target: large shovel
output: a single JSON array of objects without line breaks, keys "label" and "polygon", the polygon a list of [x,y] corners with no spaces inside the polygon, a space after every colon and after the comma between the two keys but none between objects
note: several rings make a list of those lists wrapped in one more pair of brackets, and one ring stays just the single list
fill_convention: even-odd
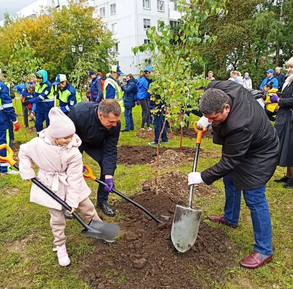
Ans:
[{"label": "large shovel", "polygon": [[[184,207],[179,205],[176,205],[172,226],[171,232],[171,236],[172,242],[175,247],[179,252],[183,253],[187,251],[192,247],[196,240],[198,233],[200,222],[201,215],[202,211],[197,209],[192,209],[193,185],[189,186],[189,192],[188,207]],[[198,130],[196,126],[197,126],[197,122],[194,122],[194,128],[197,133],[195,155],[192,172],[195,172],[197,167],[198,157],[200,145],[203,133],[207,131],[207,128],[203,130]]]},{"label": "large shovel", "polygon": [[[112,192],[118,195],[127,201],[131,203],[143,211],[154,220],[158,223],[163,223],[158,219],[145,208],[141,205],[137,203],[120,192],[115,189],[113,189]],[[100,184],[104,186],[106,186],[108,185],[104,182],[100,180],[93,175],[92,171],[88,166],[84,164],[84,173],[83,171],[84,178],[93,180]]]},{"label": "large shovel", "polygon": [[[84,228],[84,229],[81,233],[90,237],[104,240],[108,242],[114,242],[116,237],[120,234],[120,229],[116,224],[112,224],[95,220],[91,220],[89,224],[85,223],[75,211],[72,215],[73,215]],[[72,208],[68,204],[61,199],[55,194],[35,178],[31,179],[31,181],[43,190],[66,209],[71,212]],[[0,162],[6,162],[13,166],[19,171],[19,167],[13,159],[13,152],[11,148],[6,144],[0,145],[0,149],[7,149],[7,157],[0,157]]]}]

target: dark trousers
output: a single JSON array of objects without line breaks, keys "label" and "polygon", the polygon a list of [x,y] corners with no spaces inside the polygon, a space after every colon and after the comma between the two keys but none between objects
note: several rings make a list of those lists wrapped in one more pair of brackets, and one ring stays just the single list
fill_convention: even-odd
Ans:
[{"label": "dark trousers", "polygon": [[14,127],[12,122],[10,122],[9,129],[9,135],[10,141],[14,141]]},{"label": "dark trousers", "polygon": [[[90,148],[82,144],[79,148],[79,149],[81,153],[85,152],[99,164],[101,172],[100,174],[100,178],[99,179],[104,182],[105,180],[105,175],[102,174],[103,170],[103,150],[98,148]],[[97,205],[100,204],[104,203],[103,202],[108,200],[108,197],[109,193],[104,190],[104,186],[100,185],[99,186],[97,192]]]},{"label": "dark trousers", "polygon": [[[160,112],[154,115],[154,125],[155,137],[154,142],[157,143],[158,143],[160,134],[164,123],[164,120],[165,116],[163,111]],[[166,125],[167,125],[166,123],[162,134],[162,139],[160,139],[164,142],[166,142],[168,141],[167,134],[167,129]]]},{"label": "dark trousers", "polygon": [[139,100],[139,102],[142,108],[142,119],[141,128],[144,128],[146,122],[148,128],[150,125],[150,110],[148,106],[148,100],[146,99],[141,99],[143,100]]},{"label": "dark trousers", "polygon": [[125,130],[132,130],[134,129],[134,125],[132,112],[132,108],[125,108],[124,114],[125,122]]},{"label": "dark trousers", "polygon": [[24,123],[26,128],[30,127],[29,126],[28,116],[29,110],[27,106],[23,105],[22,104],[23,117]]},{"label": "dark trousers", "polygon": [[39,132],[43,130],[43,122],[46,121],[46,127],[50,126],[49,125],[49,116],[48,118],[49,111],[44,113],[43,112],[39,112],[37,111],[36,115],[35,126],[37,133],[38,135],[39,133]]}]

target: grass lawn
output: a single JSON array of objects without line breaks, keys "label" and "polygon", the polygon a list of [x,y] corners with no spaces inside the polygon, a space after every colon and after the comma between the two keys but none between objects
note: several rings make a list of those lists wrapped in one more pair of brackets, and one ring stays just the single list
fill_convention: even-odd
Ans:
[{"label": "grass lawn", "polygon": [[[53,244],[53,238],[49,222],[49,214],[47,208],[29,202],[30,183],[22,180],[19,176],[0,176],[0,288],[90,288],[78,276],[80,265],[80,256],[93,251],[96,240],[80,234],[82,228],[78,222],[74,221],[67,222],[66,234],[68,238],[67,246],[69,250],[72,264],[64,269],[58,265],[56,254],[52,252]],[[293,234],[292,230],[293,216],[292,212],[293,206],[293,194],[292,189],[284,189],[281,184],[274,183],[273,179],[282,177],[285,171],[282,167],[277,169],[275,175],[268,183],[266,194],[270,206],[272,221],[274,258],[272,262],[256,270],[248,270],[236,266],[225,273],[220,283],[211,283],[210,288],[223,288],[235,289],[239,288],[252,289],[258,288],[269,289],[282,289],[293,288]],[[153,172],[149,165],[141,165],[127,166],[118,164],[115,176],[115,182],[117,189],[130,196],[140,191],[139,181],[153,177]],[[235,230],[227,230],[230,240],[240,249],[237,253],[237,262],[252,252],[253,234],[249,211],[243,200],[239,228]],[[223,213],[224,194],[222,181],[218,181],[213,185],[222,192],[211,199],[202,199],[197,206],[203,209],[203,222],[205,222],[207,214],[219,214]],[[140,107],[134,108],[135,132],[121,133],[119,145],[147,145],[148,141],[134,136],[138,130],[141,117]],[[18,118],[22,126],[20,130],[15,133],[15,140],[23,142],[36,136],[32,133],[25,132],[21,115]],[[217,159],[204,157],[199,156],[198,172],[216,163]],[[211,139],[203,138],[201,146],[207,151],[220,151],[221,147],[213,144]],[[84,160],[98,176],[98,167],[95,162],[85,155]],[[97,184],[89,179],[88,184],[93,191],[91,196],[95,203]],[[170,140],[167,146],[171,148],[179,146],[179,137],[177,136]],[[183,146],[195,147],[195,141],[184,137]],[[177,169],[187,174],[192,170],[190,165],[182,165]],[[21,113],[20,101],[13,100],[17,114]],[[122,129],[125,121],[122,117]],[[93,270],[101,270],[101,268],[93,268]],[[118,215],[115,221],[119,221]],[[130,283],[128,288],[132,288]]]}]

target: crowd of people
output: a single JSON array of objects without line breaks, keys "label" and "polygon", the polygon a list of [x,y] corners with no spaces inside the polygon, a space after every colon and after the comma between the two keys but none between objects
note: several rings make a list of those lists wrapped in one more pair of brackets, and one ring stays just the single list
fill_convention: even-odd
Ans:
[{"label": "crowd of people", "polygon": [[[87,93],[88,101],[82,101],[64,74],[58,74],[52,85],[48,80],[47,70],[40,70],[34,75],[29,76],[29,81],[15,87],[22,100],[25,127],[29,124],[28,117],[35,122],[37,137],[20,146],[19,159],[20,176],[28,181],[36,177],[69,204],[72,208],[71,212],[63,212],[61,206],[41,193],[33,184],[31,190],[31,201],[49,208],[51,226],[59,264],[66,267],[70,262],[66,249],[65,221],[78,207],[88,219],[101,220],[89,199],[90,190],[82,178],[82,153],[86,152],[101,168],[100,178],[106,185],[99,185],[97,193],[97,206],[108,216],[113,217],[116,213],[114,208],[108,204],[109,193],[115,188],[114,175],[117,164],[117,146],[120,133],[134,130],[132,109],[138,102],[141,106],[142,112],[141,131],[151,131],[151,116],[154,124],[154,141],[149,145],[157,145],[161,142],[168,142],[165,121],[166,103],[157,92],[155,79],[151,75],[155,72],[151,66],[146,66],[141,76],[136,80],[131,73],[127,75],[125,84],[119,82],[119,78],[123,73],[118,66],[112,66],[105,80],[101,72],[89,71],[90,84]],[[239,215],[242,191],[246,203],[250,210],[255,239],[254,252],[239,262],[245,268],[257,268],[272,260],[271,225],[269,209],[265,194],[266,184],[273,175],[277,165],[287,168],[286,175],[275,182],[284,183],[284,188],[293,188],[293,155],[292,151],[293,101],[293,57],[286,63],[287,75],[281,75],[280,69],[276,69],[276,75],[271,68],[259,88],[263,93],[263,107],[252,95],[252,83],[247,72],[243,79],[238,71],[232,71],[228,81],[216,81],[211,70],[208,74],[209,83],[199,102],[200,111],[203,115],[198,122],[199,128],[205,128],[212,124],[214,143],[222,145],[222,157],[218,163],[200,173],[195,171],[188,176],[188,185],[203,183],[209,185],[223,177],[226,199],[223,216],[213,215],[208,217],[210,221],[223,224],[232,228],[238,227]],[[11,125],[16,132],[20,127],[12,103],[11,92],[6,84],[0,80],[0,144],[6,143],[11,146]],[[7,163],[0,163],[1,174],[10,174],[14,172]],[[120,116],[124,113],[125,127],[121,129]],[[36,175],[33,169],[33,162],[40,168]],[[2,149],[0,155],[6,157],[6,150]],[[275,128],[271,125],[270,120],[275,121]],[[152,95],[148,92],[152,85]],[[43,130],[44,120],[47,126]]]}]

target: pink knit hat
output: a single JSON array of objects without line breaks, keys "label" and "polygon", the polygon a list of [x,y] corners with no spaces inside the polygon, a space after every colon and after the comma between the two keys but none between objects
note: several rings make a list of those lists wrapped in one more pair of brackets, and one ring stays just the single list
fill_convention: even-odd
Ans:
[{"label": "pink knit hat", "polygon": [[50,124],[48,128],[50,133],[53,138],[61,138],[69,136],[75,133],[76,129],[74,124],[71,119],[62,112],[60,108],[56,107],[54,107],[50,109],[49,114]]}]

